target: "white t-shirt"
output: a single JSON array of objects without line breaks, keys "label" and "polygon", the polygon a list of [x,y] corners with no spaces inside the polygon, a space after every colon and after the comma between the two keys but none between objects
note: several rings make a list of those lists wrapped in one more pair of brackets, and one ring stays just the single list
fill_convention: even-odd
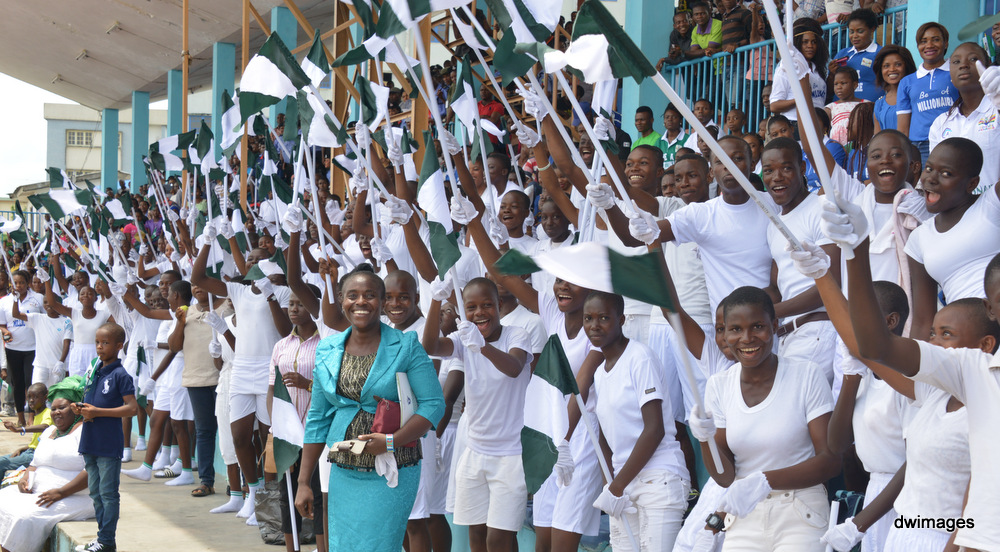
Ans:
[{"label": "white t-shirt", "polygon": [[872,473],[894,474],[905,461],[905,447],[903,439],[904,428],[908,425],[915,412],[905,397],[895,391],[885,382],[875,377],[870,371],[866,371],[858,391],[852,418],[853,430],[857,455],[867,472]]},{"label": "white t-shirt", "polygon": [[980,196],[955,226],[946,232],[939,232],[935,226],[936,216],[922,224],[911,233],[905,247],[906,255],[923,264],[927,272],[940,286],[948,302],[970,297],[985,298],[984,274],[987,264],[1000,250],[1000,199],[994,189]]},{"label": "white t-shirt", "polygon": [[[541,271],[531,274],[531,283],[533,288],[540,293],[547,292],[551,293],[555,280],[555,276],[548,272],[544,271]],[[572,235],[562,242],[555,242],[550,238],[547,237],[539,240],[535,247],[534,253],[538,254],[564,246],[568,246],[572,244]]]},{"label": "white t-shirt", "polygon": [[726,440],[735,457],[736,477],[741,478],[753,473],[780,469],[796,465],[815,456],[815,451],[808,427],[809,422],[833,410],[832,392],[825,376],[813,365],[793,366],[780,357],[770,393],[761,403],[753,407],[747,406],[742,393],[740,379],[743,365],[737,364],[725,371],[709,378],[706,390],[706,406],[713,415],[717,427],[726,429]]},{"label": "white t-shirt", "polygon": [[539,316],[547,335],[557,335],[559,339],[574,374],[577,374],[584,360],[591,350],[592,345],[582,326],[576,336],[570,339],[566,331],[565,314],[559,310],[556,298],[551,291],[547,293],[540,293],[538,298]]},{"label": "white t-shirt", "polygon": [[536,356],[542,351],[549,335],[539,315],[533,313],[523,306],[519,304],[516,308],[505,316],[501,318],[501,325],[521,328],[527,332],[530,345],[526,351]]},{"label": "white t-shirt", "polygon": [[[274,345],[282,338],[275,326],[266,297],[253,291],[250,286],[236,283],[226,283],[227,293],[233,305],[239,324],[235,332],[236,342],[234,370],[242,368],[258,369],[262,368],[267,371]],[[290,296],[289,288],[282,286],[274,286],[274,295],[282,308],[287,308]]]},{"label": "white t-shirt", "polygon": [[[4,347],[16,351],[30,351],[35,349],[36,338],[34,332],[21,320],[13,317],[12,311],[15,295],[11,293],[0,299],[0,324],[5,324],[12,337],[11,341],[4,343]],[[43,313],[42,295],[28,289],[25,299],[18,302],[19,312],[23,315],[30,313]]]},{"label": "white t-shirt", "polygon": [[524,236],[517,238],[512,237],[508,239],[508,244],[510,248],[521,252],[527,255],[533,255],[538,247],[539,240],[534,236],[525,234]]},{"label": "white t-shirt", "polygon": [[[717,305],[736,288],[748,285],[763,288],[768,286],[770,278],[771,256],[767,241],[767,229],[771,222],[751,198],[741,205],[727,204],[721,196],[702,203],[689,204],[668,217],[677,243],[697,243],[703,264],[710,305],[710,312],[714,314]],[[763,204],[776,213],[780,211],[766,192],[756,192]]]},{"label": "white t-shirt", "polygon": [[502,373],[481,353],[473,354],[463,346],[457,332],[449,336],[454,346],[454,351],[450,358],[456,358],[465,365],[465,392],[466,406],[464,415],[468,424],[467,447],[482,454],[497,456],[520,455],[522,451],[520,437],[524,424],[523,416],[525,393],[531,375],[529,364],[532,359],[528,334],[522,328],[507,326],[502,328],[501,336],[498,340],[489,344],[501,351],[510,352],[513,348],[528,352],[522,372],[514,379]]},{"label": "white t-shirt", "polygon": [[[785,71],[779,63],[774,69],[774,79],[772,83],[772,89],[769,98],[770,103],[794,99],[792,85],[798,86],[798,83],[790,83]],[[811,67],[809,77],[813,107],[824,108],[826,101],[827,82],[816,71],[815,67]],[[797,109],[793,106],[780,114],[792,121],[797,121]]]},{"label": "white t-shirt", "polygon": [[[464,366],[462,362],[455,358],[451,358],[446,360],[441,361],[441,366],[437,376],[442,389],[444,389],[448,375],[452,370],[465,373]],[[449,421],[449,427],[453,428],[457,428],[457,424],[461,418],[464,406],[465,396],[464,385],[462,390],[459,394],[454,404],[451,417]]]},{"label": "white t-shirt", "polygon": [[603,362],[596,370],[594,384],[596,400],[596,410],[601,429],[612,452],[612,463],[616,472],[622,468],[629,458],[644,427],[641,410],[642,405],[654,400],[660,400],[665,433],[652,456],[644,466],[644,470],[667,470],[686,480],[690,477],[677,439],[670,400],[659,361],[649,347],[633,339],[628,344],[611,371],[607,371]]},{"label": "white t-shirt", "polygon": [[916,517],[953,519],[962,517],[963,491],[968,485],[971,473],[969,442],[969,421],[966,407],[947,413],[946,408],[951,394],[921,382],[915,382],[915,405],[920,407],[905,431],[907,465],[904,485],[894,504],[897,513],[908,518]]},{"label": "white t-shirt", "polygon": [[[662,244],[662,251],[682,308],[700,325],[712,324],[714,318],[711,313],[708,289],[706,282],[704,267],[699,252],[699,246],[694,243],[685,243],[667,242]],[[669,324],[659,306],[652,306],[650,322],[654,324]]]},{"label": "white t-shirt", "polygon": [[96,333],[101,326],[106,322],[110,316],[110,312],[106,310],[96,310],[96,315],[90,319],[83,317],[82,308],[73,308],[71,317],[73,328],[74,344],[81,344],[93,346],[96,340]]},{"label": "white t-shirt", "polygon": [[[773,259],[777,266],[777,285],[783,301],[791,299],[815,286],[815,280],[804,276],[794,265],[790,257],[791,252],[787,250],[788,241],[775,225],[769,224],[766,232],[768,245]],[[809,241],[820,246],[832,243],[823,233],[820,227],[822,208],[822,201],[817,195],[809,193],[804,200],[787,214],[780,215],[781,220],[785,223],[793,235],[804,241]],[[809,312],[825,312],[825,308],[821,306]],[[780,323],[784,323],[793,317],[781,319]]]},{"label": "white t-shirt", "polygon": [[28,313],[26,325],[35,332],[35,355],[33,365],[50,368],[59,361],[62,354],[65,339],[72,339],[72,324],[69,318],[62,316],[51,318],[47,314]]},{"label": "white t-shirt", "polygon": [[[976,349],[946,349],[917,340],[920,351],[920,367],[913,380],[927,383],[954,396],[966,406],[969,422],[969,444],[972,477],[968,501],[963,516],[977,520],[994,520],[1000,518],[1000,472],[997,468],[995,459],[1000,458],[1000,443],[996,429],[1000,423],[1000,355],[991,355]],[[1000,524],[986,522],[976,523],[974,528],[959,529],[955,544],[977,549],[992,550],[1000,548]],[[954,490],[959,496],[961,490]]]},{"label": "white t-shirt", "polygon": [[978,185],[974,191],[975,194],[982,194],[991,189],[1000,177],[1000,131],[998,131],[998,109],[989,96],[984,96],[980,103],[973,112],[966,116],[957,108],[952,108],[936,117],[931,124],[928,136],[929,146],[931,151],[945,139],[956,137],[967,138],[980,146],[983,154],[983,164]]}]

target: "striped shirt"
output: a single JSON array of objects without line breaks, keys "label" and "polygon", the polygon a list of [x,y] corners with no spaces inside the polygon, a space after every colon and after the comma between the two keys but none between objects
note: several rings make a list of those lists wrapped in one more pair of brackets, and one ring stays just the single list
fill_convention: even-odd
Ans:
[{"label": "striped shirt", "polygon": [[749,43],[752,25],[752,15],[750,11],[743,7],[737,4],[734,8],[727,13],[723,15],[722,26],[722,45],[731,45],[738,47]]},{"label": "striped shirt", "polygon": [[[283,374],[295,371],[308,380],[312,380],[315,363],[315,351],[321,339],[318,331],[305,340],[297,333],[297,327],[290,335],[280,340],[274,347],[270,364],[269,385],[275,385],[275,367]],[[288,387],[289,394],[299,416],[303,423],[305,422],[311,399],[311,392],[306,389],[295,387]]]}]

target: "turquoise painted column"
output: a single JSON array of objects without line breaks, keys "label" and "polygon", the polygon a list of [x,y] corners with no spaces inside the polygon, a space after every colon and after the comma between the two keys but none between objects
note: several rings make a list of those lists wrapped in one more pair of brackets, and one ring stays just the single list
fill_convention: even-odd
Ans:
[{"label": "turquoise painted column", "polygon": [[907,10],[906,33],[906,47],[913,53],[914,59],[917,63],[921,63],[917,48],[916,35],[917,30],[922,24],[933,21],[943,24],[949,31],[949,55],[960,42],[957,37],[958,31],[971,21],[979,17],[980,4],[979,0],[921,0],[909,2]]},{"label": "turquoise painted column", "polygon": [[[271,9],[271,31],[277,33],[289,50],[294,49],[298,44],[298,24],[291,12],[288,8],[279,6]],[[285,113],[285,123],[284,136],[285,140],[295,140],[297,133],[297,106],[295,102],[284,99],[276,105],[270,108],[270,121],[272,126],[276,125],[278,113]]]},{"label": "turquoise painted column", "polygon": [[118,159],[119,141],[118,137],[119,127],[119,114],[117,109],[104,108],[102,112],[101,123],[101,185],[103,189],[117,189],[118,181]]},{"label": "turquoise painted column", "polygon": [[[659,58],[666,56],[668,48],[668,40],[674,12],[673,2],[664,2],[660,0],[628,0],[626,4],[626,12],[624,29],[654,66]],[[640,106],[649,106],[653,112],[653,130],[662,134],[662,114],[668,102],[662,92],[647,78],[640,87],[632,78],[623,79],[623,90],[620,108],[622,116],[622,128],[631,135],[634,142],[638,137],[634,125],[635,110]]]},{"label": "turquoise painted column", "polygon": [[236,59],[235,44],[218,42],[213,45],[212,85],[212,132],[215,139],[215,153],[217,157],[221,154],[220,143],[223,134],[222,123],[223,110],[222,103],[222,93],[232,96],[235,86],[235,73]]},{"label": "turquoise painted column", "polygon": [[167,125],[167,135],[172,136],[180,133],[182,128],[182,99],[183,89],[182,72],[179,70],[172,70],[168,72],[167,87],[167,100],[168,104]]},{"label": "turquoise painted column", "polygon": [[147,153],[149,144],[149,107],[150,97],[149,92],[133,91],[132,96],[131,152],[131,165],[129,169],[131,173],[131,188],[132,193],[138,193],[140,186],[147,184],[147,178],[142,159],[143,155]]}]

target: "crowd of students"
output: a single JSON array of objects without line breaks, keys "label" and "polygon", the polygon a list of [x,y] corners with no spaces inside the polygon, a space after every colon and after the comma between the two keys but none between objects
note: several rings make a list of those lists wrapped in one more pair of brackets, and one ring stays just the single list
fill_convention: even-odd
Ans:
[{"label": "crowd of students", "polygon": [[[791,59],[798,81],[776,69],[762,133],[744,133],[745,117],[736,109],[725,112],[725,129],[709,124],[723,113],[705,99],[692,112],[714,135],[688,134],[678,106],[667,106],[659,135],[648,107],[635,112],[637,136],[630,139],[601,115],[589,114],[597,141],[581,128],[572,143],[546,94],[520,92],[531,124],[508,120],[492,98],[478,109],[512,133],[510,149],[465,143],[442,127],[433,143],[454,180],[444,187],[457,241],[450,269],[441,263],[442,235],[395,133],[385,133],[379,146],[364,123],[351,128],[371,166],[314,148],[317,188],[288,203],[265,191],[243,211],[237,178],[208,187],[154,178],[149,198],[121,191],[137,209],[124,231],[102,236],[92,216],[72,217],[70,229],[50,232],[5,255],[0,312],[4,367],[17,417],[4,427],[35,438],[0,463],[14,485],[0,496],[34,494],[38,501],[0,501],[0,547],[9,552],[38,551],[36,533],[63,519],[98,518],[98,537],[80,550],[115,551],[119,476],[191,489],[192,498],[216,496],[216,446],[227,468],[225,497],[203,508],[257,525],[257,498],[265,480],[291,478],[292,496],[282,482],[282,531],[288,551],[303,516],[313,518],[318,550],[451,550],[453,524],[467,527],[472,551],[510,551],[530,501],[537,550],[574,551],[609,515],[613,550],[837,550],[890,551],[1000,550],[992,422],[1000,421],[996,350],[1000,337],[1000,159],[994,151],[1000,73],[980,46],[967,42],[948,52],[948,29],[930,22],[918,30],[920,69],[906,49],[872,43],[874,13],[864,8],[844,15],[853,46],[828,64],[816,21],[797,20]],[[509,250],[536,257],[593,240],[625,256],[657,252],[677,303],[677,313],[551,274],[511,275],[500,259]],[[269,474],[260,458],[288,424],[274,403],[288,400],[305,434],[302,457],[288,473]],[[522,439],[525,426],[559,428],[549,444],[556,457],[543,482],[529,493]],[[420,423],[387,428],[379,419],[397,372],[410,374]],[[584,400],[531,390],[537,363],[554,355],[569,364]],[[830,522],[830,498],[840,489],[864,494],[863,504],[842,523]],[[269,156],[289,178],[310,178],[286,156]],[[275,136],[260,135],[253,165],[266,165]],[[341,169],[350,175],[345,201],[329,189]],[[805,138],[810,126],[830,134],[819,152]],[[604,172],[590,173],[601,146],[610,154]],[[791,89],[799,88],[815,109],[797,110]],[[360,534],[374,519],[391,525],[374,537]],[[89,486],[93,507],[73,496]],[[819,172],[832,176],[821,192]],[[794,247],[776,220],[799,241]]]}]

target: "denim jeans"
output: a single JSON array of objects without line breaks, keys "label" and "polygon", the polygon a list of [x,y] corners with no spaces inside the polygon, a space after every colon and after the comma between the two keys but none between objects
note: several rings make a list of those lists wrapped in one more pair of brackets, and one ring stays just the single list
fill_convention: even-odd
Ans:
[{"label": "denim jeans", "polygon": [[85,466],[88,476],[88,484],[90,496],[93,501],[98,528],[97,541],[104,545],[115,546],[115,537],[120,508],[120,497],[119,490],[121,466],[121,456],[113,457],[107,457],[84,454]]},{"label": "denim jeans", "polygon": [[205,387],[187,387],[193,411],[196,431],[196,455],[201,483],[209,487],[214,487],[215,473],[214,465],[216,445],[216,438],[218,427],[215,413],[216,403],[216,386],[209,386]]},{"label": "denim jeans", "polygon": [[7,471],[11,471],[26,467],[31,463],[35,450],[30,448],[18,456],[8,455],[0,456],[0,480],[4,477]]}]

